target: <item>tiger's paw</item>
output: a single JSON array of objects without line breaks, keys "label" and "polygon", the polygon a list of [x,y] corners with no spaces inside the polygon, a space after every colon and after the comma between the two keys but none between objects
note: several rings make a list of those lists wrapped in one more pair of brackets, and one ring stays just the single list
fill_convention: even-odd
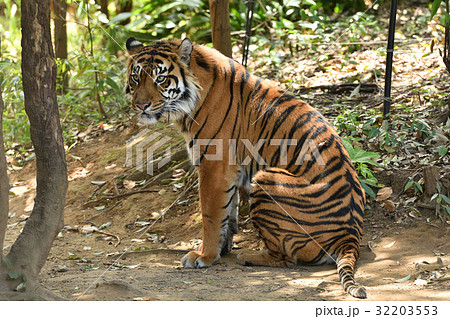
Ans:
[{"label": "tiger's paw", "polygon": [[220,260],[220,256],[214,257],[216,256],[209,256],[201,255],[199,252],[195,251],[191,251],[182,257],[181,262],[182,266],[186,268],[205,268],[210,267],[216,262]]}]

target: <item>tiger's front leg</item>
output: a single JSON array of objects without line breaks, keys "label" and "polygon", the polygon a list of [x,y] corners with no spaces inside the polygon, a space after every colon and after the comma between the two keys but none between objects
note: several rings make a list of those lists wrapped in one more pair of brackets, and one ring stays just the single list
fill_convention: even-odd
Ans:
[{"label": "tiger's front leg", "polygon": [[222,167],[225,164],[216,162],[216,164],[208,163],[199,167],[199,188],[203,227],[203,241],[198,251],[192,251],[182,257],[181,262],[184,267],[189,268],[200,268],[209,267],[220,260],[220,255],[226,254],[231,250],[233,234],[237,233],[238,201],[238,189],[235,184],[235,177],[233,170]]}]

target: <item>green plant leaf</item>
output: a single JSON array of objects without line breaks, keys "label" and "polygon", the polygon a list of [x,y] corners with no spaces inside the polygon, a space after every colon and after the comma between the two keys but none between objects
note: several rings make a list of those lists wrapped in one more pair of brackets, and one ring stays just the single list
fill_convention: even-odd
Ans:
[{"label": "green plant leaf", "polygon": [[414,185],[414,181],[411,177],[410,180],[407,184],[406,184],[404,189],[405,191],[412,187],[413,183]]},{"label": "green plant leaf", "polygon": [[423,193],[423,190],[420,184],[419,183],[415,183],[415,185],[420,192]]},{"label": "green plant leaf", "polygon": [[113,24],[117,24],[118,23],[126,20],[132,16],[133,14],[133,12],[122,12],[112,18],[108,24],[109,25]]},{"label": "green plant leaf", "polygon": [[446,206],[445,208],[446,212],[450,215],[450,206]]},{"label": "green plant leaf", "polygon": [[436,14],[442,2],[442,0],[434,0],[432,5],[431,8],[431,15],[430,20],[432,20]]},{"label": "green plant leaf", "polygon": [[118,93],[122,92],[121,91],[120,87],[118,86],[116,82],[109,77],[107,77],[105,81],[106,81],[106,83]]},{"label": "green plant leaf", "polygon": [[444,198],[444,201],[448,204],[450,204],[450,198],[449,198],[445,195],[442,194],[440,195],[443,200]]},{"label": "green plant leaf", "polygon": [[443,156],[447,154],[448,150],[448,149],[442,146],[440,146],[437,151],[440,156]]},{"label": "green plant leaf", "polygon": [[410,280],[411,276],[411,274],[407,275],[407,276],[402,278],[395,281],[395,283],[400,283],[405,282],[409,280]]},{"label": "green plant leaf", "polygon": [[360,182],[362,187],[365,191],[367,195],[368,195],[373,199],[377,198],[375,193],[371,188],[369,185],[368,186],[364,180],[363,180],[361,181]]},{"label": "green plant leaf", "polygon": [[16,279],[19,278],[19,273],[17,272],[8,272],[8,276],[12,279]]}]

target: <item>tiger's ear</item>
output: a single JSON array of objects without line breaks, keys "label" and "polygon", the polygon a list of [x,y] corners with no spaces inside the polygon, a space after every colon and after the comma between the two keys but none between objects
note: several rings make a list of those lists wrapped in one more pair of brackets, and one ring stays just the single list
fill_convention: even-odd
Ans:
[{"label": "tiger's ear", "polygon": [[132,55],[138,52],[143,46],[143,44],[138,41],[133,37],[130,37],[126,42],[126,48],[129,54]]},{"label": "tiger's ear", "polygon": [[193,46],[191,41],[189,38],[185,38],[182,42],[179,48],[179,52],[180,60],[188,65],[190,64],[190,59],[193,48]]}]

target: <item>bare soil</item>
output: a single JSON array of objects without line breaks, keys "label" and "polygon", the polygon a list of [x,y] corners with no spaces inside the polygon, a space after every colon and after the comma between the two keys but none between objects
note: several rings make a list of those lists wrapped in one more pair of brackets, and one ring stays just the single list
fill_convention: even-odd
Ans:
[{"label": "bare soil", "polygon": [[[201,238],[201,219],[196,188],[192,187],[176,201],[183,189],[159,183],[149,188],[156,192],[140,193],[92,207],[86,204],[98,188],[92,181],[108,181],[110,187],[124,171],[126,141],[139,130],[132,127],[121,127],[120,131],[109,132],[101,130],[91,138],[68,152],[69,189],[65,209],[65,228],[56,239],[46,264],[41,272],[41,283],[50,290],[69,300],[353,300],[342,289],[334,266],[298,266],[291,268],[244,267],[236,263],[236,256],[241,249],[258,249],[259,243],[244,208],[240,217],[239,234],[235,236],[235,249],[212,268],[194,270],[181,268],[180,259],[187,250],[195,248]],[[399,206],[395,212],[388,211],[379,203],[373,201],[365,219],[365,234],[356,276],[357,282],[367,288],[369,300],[450,300],[449,261],[448,255],[450,250],[449,227],[434,219],[434,212],[418,208],[423,216],[403,214]],[[15,196],[10,199],[10,213],[5,252],[9,249],[29,215],[35,192],[34,163],[32,162],[19,171],[11,172],[10,179]],[[84,228],[85,235],[81,233],[82,226],[107,226],[99,232]],[[391,180],[406,179],[405,172],[397,171]],[[154,222],[161,210],[171,207],[163,217]],[[119,189],[121,193],[136,189]]]}]

